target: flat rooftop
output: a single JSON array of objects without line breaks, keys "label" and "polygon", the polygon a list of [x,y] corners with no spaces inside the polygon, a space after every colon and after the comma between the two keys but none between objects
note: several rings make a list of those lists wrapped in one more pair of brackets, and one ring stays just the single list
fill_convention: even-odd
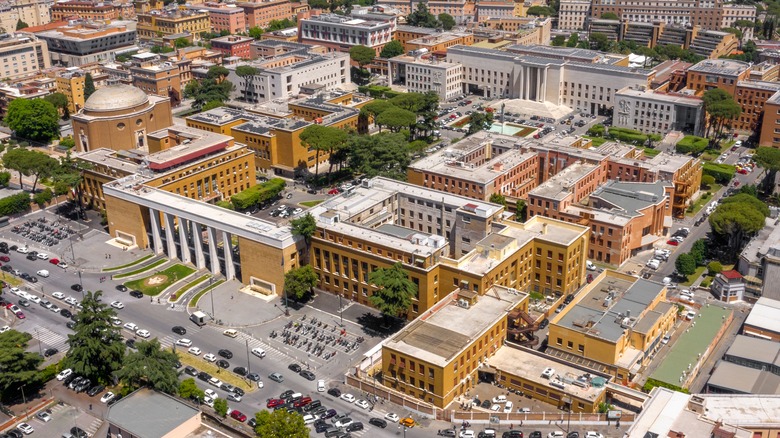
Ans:
[{"label": "flat rooftop", "polygon": [[495,285],[491,289],[477,298],[477,302],[466,308],[457,305],[458,290],[444,299],[448,302],[440,306],[432,313],[426,312],[385,343],[385,347],[442,367],[446,365],[486,331],[495,325],[527,297],[525,293]]},{"label": "flat rooftop", "polygon": [[222,126],[241,120],[247,120],[253,117],[252,114],[236,109],[225,107],[220,107],[186,117],[186,119],[198,122],[207,123],[215,125]]},{"label": "flat rooftop", "polygon": [[743,335],[737,335],[734,341],[727,351],[724,356],[729,356],[735,359],[745,359],[759,363],[777,367],[780,367],[780,343],[764,339]]},{"label": "flat rooftop", "polygon": [[666,199],[666,189],[673,186],[669,183],[661,181],[650,183],[620,182],[621,181],[610,180],[605,184],[596,189],[590,196],[591,204],[595,208],[606,211],[612,211],[634,217],[641,215],[640,211],[654,205],[658,204]]},{"label": "flat rooftop", "polygon": [[723,390],[740,394],[765,394],[780,395],[780,376],[767,371],[742,366],[729,362],[721,361],[711,375],[706,385],[716,387],[723,391]]},{"label": "flat rooftop", "polygon": [[110,407],[107,414],[107,419],[110,423],[115,425],[137,437],[148,438],[165,436],[172,432],[182,424],[197,416],[200,417],[200,411],[189,404],[162,393],[147,389],[139,389]]},{"label": "flat rooftop", "polygon": [[686,155],[680,154],[661,153],[645,161],[644,161],[652,170],[660,172],[672,174],[680,169],[689,163],[698,159]]},{"label": "flat rooftop", "polygon": [[182,125],[175,125],[148,134],[147,136],[155,139],[174,138],[181,143],[167,149],[150,154],[146,158],[150,169],[158,171],[164,170],[201,157],[211,153],[226,149],[232,141],[232,137],[225,135],[202,130]]},{"label": "flat rooftop", "polygon": [[394,57],[390,59],[390,62],[417,65],[422,65],[435,68],[442,69],[454,68],[455,67],[460,66],[460,64],[443,61],[433,60],[435,59],[417,57],[405,55],[399,55],[401,56]]},{"label": "flat rooftop", "polygon": [[131,173],[136,173],[140,170],[141,166],[131,161],[121,158],[117,156],[117,151],[107,148],[100,148],[81,153],[76,153],[74,157],[91,163],[97,166],[103,166],[124,172]]},{"label": "flat rooftop", "polygon": [[572,193],[572,189],[578,181],[587,176],[597,169],[597,165],[578,162],[569,166],[537,187],[528,194],[540,197],[560,201]]},{"label": "flat rooftop", "polygon": [[741,395],[731,394],[727,395],[711,394],[698,394],[695,396],[701,398],[710,418],[723,420],[727,424],[751,428],[780,428],[780,395]]},{"label": "flat rooftop", "polygon": [[463,32],[440,32],[423,36],[407,42],[407,44],[412,44],[423,47],[428,46],[432,46],[471,36],[471,34]]},{"label": "flat rooftop", "polygon": [[[410,167],[424,172],[455,177],[481,184],[487,184],[511,171],[517,166],[537,156],[537,152],[512,149],[500,154],[478,166],[472,167],[470,163],[459,161],[462,154],[450,148],[423,158],[416,162]],[[456,146],[465,140],[451,146]]]},{"label": "flat rooftop", "polygon": [[626,87],[618,91],[615,95],[622,96],[628,96],[638,98],[649,101],[661,102],[678,105],[693,106],[703,105],[703,101],[699,98],[673,93],[667,93],[650,90],[638,90]]},{"label": "flat rooftop", "polygon": [[756,327],[780,334],[780,318],[778,317],[780,314],[780,301],[764,297],[757,300],[744,323],[747,326],[751,326]]},{"label": "flat rooftop", "polygon": [[[606,385],[599,387],[593,386],[585,376],[600,377],[593,375],[593,371],[584,368],[580,368],[540,353],[504,346],[488,359],[490,367],[539,384],[545,383],[552,388],[551,382],[555,381],[563,383],[565,388],[553,387],[575,398],[592,401],[597,399],[602,392],[606,390]],[[549,367],[554,369],[553,379],[547,379],[542,376],[542,372]],[[578,380],[582,385],[571,383]]]},{"label": "flat rooftop", "polygon": [[718,59],[719,60],[704,60],[690,67],[688,71],[705,73],[722,75],[723,76],[737,76],[750,67],[750,64],[742,61]]}]

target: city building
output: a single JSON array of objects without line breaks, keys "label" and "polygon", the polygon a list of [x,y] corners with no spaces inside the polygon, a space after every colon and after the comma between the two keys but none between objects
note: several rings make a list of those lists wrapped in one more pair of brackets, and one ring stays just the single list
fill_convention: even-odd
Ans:
[{"label": "city building", "polygon": [[64,94],[68,102],[68,111],[72,114],[77,112],[83,107],[85,102],[84,93],[86,74],[78,70],[74,71],[67,71],[59,73],[55,76],[56,82],[56,92]]},{"label": "city building", "polygon": [[474,388],[478,380],[477,372],[497,351],[511,348],[503,347],[507,334],[509,315],[515,312],[527,312],[529,294],[494,285],[483,295],[455,287],[427,312],[408,324],[399,332],[382,344],[382,372],[384,385],[411,397],[422,399],[440,408],[446,408],[455,398]]},{"label": "city building", "polygon": [[615,97],[617,103],[613,117],[614,126],[636,130],[644,133],[664,135],[671,131],[680,131],[684,133],[700,136],[704,135],[705,119],[705,112],[701,98],[674,93],[668,93],[644,89],[625,88],[616,92]]},{"label": "city building", "polygon": [[720,88],[727,92],[732,96],[736,96],[738,82],[745,81],[749,78],[750,68],[750,64],[742,61],[720,59],[718,60],[708,60],[702,61],[687,69],[686,88],[693,90],[697,95],[701,95],[706,91],[713,88]]},{"label": "city building", "polygon": [[[240,62],[227,68],[231,71],[227,79],[235,85],[234,96],[243,102],[260,103],[280,99],[285,99],[299,94],[302,86],[318,84],[328,89],[341,87],[351,83],[349,54],[340,52],[322,53],[315,51],[309,51],[304,48],[267,59],[260,59],[247,62]],[[237,76],[236,69],[242,65],[248,65],[256,68],[258,73],[251,76]],[[280,41],[269,40],[260,42],[265,46],[276,46],[288,44]]]},{"label": "city building", "polygon": [[[160,54],[160,61],[155,63],[163,69],[168,69],[166,63],[174,66],[178,68],[179,76],[179,85],[182,91],[189,82],[195,79],[195,74],[199,75],[198,80],[206,76],[210,67],[224,63],[223,53],[218,51],[199,46],[191,46],[177,49],[173,52]],[[176,81],[172,79],[172,83]]]},{"label": "city building", "polygon": [[118,21],[109,24],[77,21],[57,28],[39,32],[35,35],[47,43],[52,63],[67,66],[78,66],[115,59],[115,55],[139,50],[136,44],[137,33],[134,29],[134,23]]},{"label": "city building", "polygon": [[764,104],[762,121],[761,125],[759,141],[759,146],[768,146],[780,148],[780,92],[777,92],[767,99]]},{"label": "city building", "polygon": [[[74,136],[76,143],[76,150],[83,152],[98,148],[108,148],[114,150],[127,150],[147,147],[147,134],[172,125],[170,100],[166,97],[148,95],[138,88],[127,85],[111,85],[99,89],[88,98],[82,110],[71,116]],[[125,134],[127,131],[133,135]]]},{"label": "city building", "polygon": [[[762,120],[766,112],[764,106],[772,97],[780,91],[780,83],[776,82],[756,81],[747,80],[738,82],[736,91],[734,98],[743,110],[738,117],[734,120],[733,125],[734,129],[745,132],[754,132],[762,130]],[[769,115],[767,120],[771,123],[773,116]]]},{"label": "city building", "polygon": [[439,32],[407,41],[404,44],[404,50],[408,52],[416,51],[419,53],[427,53],[442,56],[446,53],[448,48],[453,46],[460,45],[471,46],[474,42],[474,37],[472,33],[462,32],[456,32],[451,31],[447,32]]},{"label": "city building", "polygon": [[172,35],[190,34],[195,41],[199,40],[202,33],[211,32],[211,24],[208,12],[201,12],[197,10],[179,9],[150,9],[148,3],[138,2],[136,7],[138,39],[143,42],[160,42],[162,38]]},{"label": "city building", "polygon": [[14,31],[19,20],[26,23],[31,27],[41,26],[51,22],[51,8],[55,0],[3,0],[0,4],[0,26],[7,31]]},{"label": "city building", "polygon": [[204,3],[187,5],[190,10],[203,11],[208,12],[209,19],[211,26],[211,32],[219,33],[225,31],[231,34],[242,33],[248,29],[245,11],[240,5],[208,1]]},{"label": "city building", "polygon": [[780,228],[775,223],[775,219],[767,218],[764,226],[748,243],[741,252],[737,266],[737,271],[744,277],[745,285],[744,300],[753,302],[762,297],[780,301],[780,290],[774,286],[780,279]]},{"label": "city building", "polygon": [[527,17],[490,18],[480,24],[482,27],[474,32],[476,41],[479,34],[489,29],[505,32],[513,32],[518,33],[515,35],[506,35],[507,40],[512,39],[514,44],[523,45],[550,45],[551,39],[552,19],[543,17],[536,17],[531,16]]},{"label": "city building", "polygon": [[31,34],[18,33],[12,35],[6,34],[0,35],[0,76],[5,80],[11,80],[34,76],[40,73],[40,71],[50,67],[50,60],[47,45],[45,41]]},{"label": "city building", "polygon": [[75,17],[82,20],[99,21],[108,22],[119,18],[119,9],[114,4],[94,1],[72,0],[66,1],[58,1],[51,6],[51,17],[52,21],[68,20]]},{"label": "city building", "polygon": [[721,394],[759,394],[780,395],[780,375],[775,374],[767,370],[757,369],[739,365],[728,361],[721,361],[708,380],[705,389],[706,393]]},{"label": "city building", "polygon": [[163,438],[185,437],[197,431],[201,426],[201,413],[199,409],[172,396],[159,392],[143,388],[130,394],[108,408],[106,419],[109,425],[108,430],[109,438],[122,436],[142,438],[158,437]]},{"label": "city building", "polygon": [[261,35],[260,41],[270,40],[274,40],[288,42],[298,42],[298,31],[297,27],[271,32],[266,32]]},{"label": "city building", "polygon": [[393,38],[396,26],[396,15],[374,13],[357,15],[353,12],[351,16],[323,13],[318,10],[313,10],[298,15],[298,42],[313,45],[321,45],[337,51],[348,52],[351,47],[361,45],[369,47],[375,50],[378,57],[385,44],[389,43]]},{"label": "city building", "polygon": [[727,270],[717,274],[716,274],[710,288],[712,292],[720,301],[729,302],[743,300],[745,285],[742,275],[737,270]]},{"label": "city building", "polygon": [[401,85],[409,92],[435,92],[441,101],[446,101],[461,95],[462,91],[463,69],[461,65],[437,60],[430,58],[401,55],[388,60],[388,83]]},{"label": "city building", "polygon": [[290,1],[283,0],[267,0],[263,1],[244,2],[236,4],[244,11],[247,29],[257,27],[265,29],[269,26],[272,20],[276,20],[280,21],[286,19],[291,19],[297,15],[292,11],[293,6]]},{"label": "city building", "polygon": [[[476,2],[465,0],[434,0],[426,2],[426,5],[430,13],[436,16],[442,13],[446,13],[452,16],[455,20],[457,24],[464,25],[476,22],[475,17]],[[417,7],[417,3],[406,0],[379,0],[376,4],[380,7],[385,7],[398,11],[399,15],[406,16],[415,11]]]},{"label": "city building", "polygon": [[135,54],[131,56],[131,65],[128,69],[132,76],[132,85],[151,95],[166,96],[171,99],[172,105],[176,105],[181,101],[182,91],[180,71],[179,66],[169,62],[165,63],[161,61],[160,55],[149,52]]},{"label": "city building", "polygon": [[[15,99],[32,99],[44,97],[52,92],[52,89],[45,86],[41,86],[40,81],[36,80],[26,83],[19,83],[12,85],[0,86],[0,116],[4,118],[7,114],[8,105]],[[53,86],[54,80],[51,80]]]},{"label": "city building", "polygon": [[547,354],[565,359],[571,363],[578,364],[613,375],[624,384],[632,379],[642,366],[651,361],[655,351],[662,346],[660,339],[674,327],[677,313],[677,305],[666,301],[667,289],[665,285],[609,270],[601,273],[588,284],[557,314],[550,319]]},{"label": "city building", "polygon": [[585,30],[587,21],[590,16],[591,2],[590,0],[561,0],[558,19],[558,30]]},{"label": "city building", "polygon": [[244,59],[251,59],[250,43],[254,41],[254,39],[247,36],[229,35],[222,37],[210,39],[211,49],[222,53],[224,57],[230,57],[234,56]]},{"label": "city building", "polygon": [[776,317],[777,313],[780,309],[780,301],[765,297],[760,297],[755,303],[743,325],[742,334],[753,337],[770,340],[774,342],[780,342],[780,324]]}]

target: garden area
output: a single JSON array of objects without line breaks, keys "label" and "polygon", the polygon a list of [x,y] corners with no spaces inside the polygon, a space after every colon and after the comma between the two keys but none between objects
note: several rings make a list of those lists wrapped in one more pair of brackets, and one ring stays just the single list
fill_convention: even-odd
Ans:
[{"label": "garden area", "polygon": [[[658,134],[645,134],[639,131],[625,128],[621,128],[612,126],[607,129],[603,124],[596,124],[587,131],[587,137],[592,139],[599,138],[619,141],[639,146],[644,146],[649,145],[649,149],[652,149],[652,145],[663,138]],[[598,147],[597,146],[594,140],[594,147]]]},{"label": "garden area", "polygon": [[140,291],[144,294],[150,296],[156,296],[176,282],[195,272],[195,269],[181,264],[177,264],[158,272],[153,275],[137,280],[126,282],[125,286],[131,289]]}]

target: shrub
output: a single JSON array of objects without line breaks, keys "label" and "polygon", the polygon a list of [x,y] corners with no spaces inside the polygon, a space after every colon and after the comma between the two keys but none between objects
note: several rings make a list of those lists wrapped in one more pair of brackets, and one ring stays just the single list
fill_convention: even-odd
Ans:
[{"label": "shrub", "polygon": [[625,142],[640,144],[644,143],[647,139],[647,135],[639,131],[623,128],[611,127],[608,132],[608,138],[619,140]]},{"label": "shrub", "polygon": [[30,202],[30,197],[28,193],[23,192],[0,199],[0,215],[6,216],[25,211],[29,208]]},{"label": "shrub", "polygon": [[678,153],[685,154],[691,154],[695,155],[699,154],[704,151],[707,147],[709,143],[708,139],[691,135],[688,135],[678,142],[675,148]]},{"label": "shrub", "polygon": [[723,265],[720,263],[716,261],[711,261],[707,266],[710,275],[714,275],[719,273],[723,271]]},{"label": "shrub", "polygon": [[703,175],[709,175],[715,178],[715,181],[720,184],[726,184],[733,178],[736,173],[736,169],[733,165],[705,162],[703,165]]},{"label": "shrub", "polygon": [[673,384],[671,384],[651,378],[650,377],[642,388],[644,392],[649,393],[655,386],[661,387],[688,394],[689,390],[686,389]]},{"label": "shrub", "polygon": [[255,205],[265,202],[274,198],[285,188],[285,181],[280,178],[274,178],[264,183],[253,186],[231,197],[231,201],[236,210],[244,210],[250,208]]}]

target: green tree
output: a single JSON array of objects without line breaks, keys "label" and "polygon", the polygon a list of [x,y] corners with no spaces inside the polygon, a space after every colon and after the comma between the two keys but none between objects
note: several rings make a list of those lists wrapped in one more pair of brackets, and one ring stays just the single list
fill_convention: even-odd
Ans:
[{"label": "green tree", "polygon": [[392,41],[385,45],[380,53],[380,58],[392,58],[403,54],[404,50],[403,46],[400,41],[396,40],[392,40]]},{"label": "green tree", "polygon": [[497,192],[490,195],[489,202],[496,204],[502,205],[502,206],[506,207],[507,203],[506,198],[503,194]]},{"label": "green tree", "polygon": [[456,23],[455,19],[450,14],[444,13],[440,13],[437,18],[444,30],[448,31],[455,27]]},{"label": "green tree", "polygon": [[[0,334],[0,381],[0,395],[3,400],[10,400],[18,398],[22,386],[32,386],[40,382],[38,378],[39,374],[37,369],[44,359],[36,352],[27,352],[28,344],[33,337],[29,334],[12,329]],[[28,387],[28,391],[33,388]]]},{"label": "green tree", "polygon": [[111,322],[110,318],[116,315],[115,311],[100,301],[102,294],[101,290],[94,292],[87,292],[82,301],[82,310],[76,314],[76,320],[75,333],[67,336],[70,348],[62,362],[63,368],[71,368],[75,373],[88,378],[93,382],[110,383],[115,371],[122,368],[124,355],[126,348],[118,329]]},{"label": "green tree", "polygon": [[84,96],[85,100],[89,98],[96,90],[95,88],[94,81],[90,73],[85,74]]},{"label": "green tree", "polygon": [[384,125],[392,132],[398,132],[402,129],[409,128],[417,122],[417,115],[414,113],[401,108],[391,108],[383,112],[376,117],[376,123],[379,125]]},{"label": "green tree", "polygon": [[557,35],[552,39],[551,44],[553,46],[563,46],[566,44],[566,40],[565,36],[561,35]]},{"label": "green tree", "polygon": [[416,284],[410,280],[407,272],[403,269],[403,265],[399,262],[388,268],[380,268],[374,271],[369,274],[369,283],[375,285],[377,289],[373,292],[369,298],[369,302],[381,312],[385,318],[394,317],[400,317],[406,314],[412,303],[412,299],[418,294],[418,288]]},{"label": "green tree", "polygon": [[222,101],[216,100],[206,102],[202,107],[201,110],[205,112],[213,109],[225,106],[225,105]]},{"label": "green tree", "polygon": [[686,277],[693,274],[696,269],[696,262],[693,256],[688,253],[684,253],[679,255],[675,263],[675,266],[679,274]]},{"label": "green tree", "polygon": [[707,239],[699,239],[693,244],[689,253],[693,256],[697,266],[702,266],[707,255]]},{"label": "green tree", "polygon": [[290,222],[292,234],[303,238],[307,248],[308,249],[312,237],[316,231],[317,224],[316,220],[312,214],[307,212],[304,216],[294,219]]},{"label": "green tree", "polygon": [[577,47],[579,43],[580,42],[578,33],[572,33],[566,43],[566,46],[572,48]]},{"label": "green tree", "polygon": [[551,8],[546,6],[532,6],[528,8],[527,13],[528,16],[544,16],[546,17],[554,15],[555,11]]},{"label": "green tree", "polygon": [[59,115],[57,110],[52,104],[45,100],[41,99],[14,99],[8,105],[5,121],[10,129],[11,129],[20,137],[34,141],[47,142],[54,138],[59,138]]},{"label": "green tree", "polygon": [[21,189],[23,189],[21,182],[22,176],[35,176],[32,188],[34,193],[39,179],[51,176],[56,169],[58,164],[57,160],[39,151],[20,148],[14,148],[5,153],[3,157],[3,165],[8,169],[15,170],[19,173]]},{"label": "green tree", "polygon": [[525,222],[527,219],[527,206],[525,200],[519,199],[516,203],[516,209],[515,220],[521,222]]},{"label": "green tree", "polygon": [[738,194],[721,200],[721,203],[709,217],[709,221],[716,239],[719,243],[728,249],[723,253],[733,260],[747,240],[764,227],[765,223],[765,218],[769,216],[769,210],[766,204],[751,195],[745,194]]},{"label": "green tree", "polygon": [[218,398],[214,400],[214,409],[217,415],[224,418],[227,414],[228,409],[228,405],[226,399],[222,398]]},{"label": "green tree", "polygon": [[176,49],[188,47],[192,44],[191,43],[188,39],[184,37],[181,37],[174,40],[174,45]]},{"label": "green tree", "polygon": [[171,351],[162,349],[159,340],[155,338],[149,341],[140,341],[135,344],[136,350],[128,354],[123,361],[123,367],[114,373],[125,385],[135,388],[144,386],[170,394],[175,394],[179,385],[177,368],[178,356]]},{"label": "green tree", "polygon": [[[370,102],[361,108],[361,112],[371,119],[373,123],[376,123],[376,119],[378,115],[390,109],[395,108],[393,104],[386,100],[381,99],[377,99]],[[381,133],[381,125],[378,125],[380,129]]]},{"label": "green tree", "polygon": [[59,110],[64,110],[68,105],[67,95],[57,92],[47,95],[43,99],[50,103]]},{"label": "green tree", "polygon": [[468,136],[482,130],[488,129],[492,126],[493,120],[493,112],[484,112],[476,111],[470,115],[469,123]]},{"label": "green tree", "polygon": [[763,174],[762,187],[764,192],[770,195],[773,191],[778,170],[780,170],[780,149],[772,147],[760,147],[757,148],[753,158],[757,165],[761,166],[763,170]]},{"label": "green tree", "polygon": [[265,410],[255,413],[255,420],[256,422],[255,431],[258,437],[269,438],[308,438],[311,432],[304,422],[302,416],[295,412],[289,412],[285,409],[279,409],[272,412]]},{"label": "green tree", "polygon": [[406,20],[408,25],[429,28],[437,28],[440,24],[434,15],[431,14],[426,4],[421,1],[417,3],[415,11],[408,15]]},{"label": "green tree", "polygon": [[4,171],[0,172],[0,187],[7,187],[9,183],[11,178],[11,173],[9,172]]},{"label": "green tree", "polygon": [[321,151],[333,151],[348,140],[348,135],[346,131],[334,127],[315,124],[307,127],[302,131],[299,137],[302,142],[305,146],[316,149],[315,168],[315,180],[318,180],[318,176],[319,158]]},{"label": "green tree", "polygon": [[598,32],[592,32],[588,37],[591,48],[595,50],[602,51],[609,51],[612,49],[613,43],[606,34]]},{"label": "green tree", "polygon": [[260,39],[262,35],[264,32],[262,28],[255,26],[254,26],[248,29],[248,35],[253,38],[256,39]]},{"label": "green tree", "polygon": [[295,22],[286,18],[282,20],[271,20],[267,29],[265,30],[268,32],[273,32],[279,30],[290,28],[295,26]]},{"label": "green tree", "polygon": [[53,191],[49,188],[47,188],[33,195],[33,201],[41,207],[50,202],[53,198]]},{"label": "green tree", "polygon": [[0,215],[6,216],[9,215],[22,212],[29,208],[30,200],[29,194],[25,192],[14,194],[0,199]]},{"label": "green tree", "polygon": [[711,128],[715,127],[716,134],[720,135],[723,127],[726,122],[735,118],[741,114],[741,108],[729,93],[722,89],[718,88],[714,88],[704,92],[702,99],[704,103],[704,108],[710,119],[710,123],[708,124],[705,136],[709,137]]},{"label": "green tree", "polygon": [[61,139],[59,143],[59,146],[70,149],[71,148],[75,146],[75,140],[70,136]]},{"label": "green tree", "polygon": [[403,134],[397,133],[381,133],[373,136],[354,136],[350,137],[347,151],[349,167],[356,173],[363,174],[367,177],[383,176],[399,180],[406,180],[406,170],[410,162],[409,154],[407,150],[407,142]]},{"label": "green tree", "polygon": [[236,75],[243,79],[244,83],[244,100],[249,101],[249,98],[254,82],[256,76],[260,71],[259,69],[250,65],[242,65],[237,67],[235,71]]},{"label": "green tree", "polygon": [[713,185],[715,184],[715,179],[713,176],[709,175],[703,175],[701,179],[701,188],[709,188]]},{"label": "green tree", "polygon": [[376,55],[375,50],[366,46],[362,45],[357,45],[350,48],[349,52],[351,60],[357,63],[361,69],[366,65],[371,63],[374,59]]},{"label": "green tree", "polygon": [[178,389],[178,395],[183,398],[186,399],[196,398],[202,401],[204,396],[204,391],[199,388],[193,378],[188,378],[180,382]]},{"label": "green tree", "polygon": [[319,282],[319,278],[316,272],[310,265],[305,265],[298,268],[291,269],[285,273],[284,289],[287,295],[299,299],[301,298],[311,291]]},{"label": "green tree", "polygon": [[25,22],[20,19],[19,18],[16,24],[16,30],[18,31],[26,28],[30,26]]},{"label": "green tree", "polygon": [[608,12],[607,13],[603,13],[600,18],[606,20],[619,20],[619,18],[616,13]]},{"label": "green tree", "polygon": [[722,272],[723,270],[723,266],[720,262],[716,261],[712,261],[707,265],[708,271],[710,275],[715,275]]}]

